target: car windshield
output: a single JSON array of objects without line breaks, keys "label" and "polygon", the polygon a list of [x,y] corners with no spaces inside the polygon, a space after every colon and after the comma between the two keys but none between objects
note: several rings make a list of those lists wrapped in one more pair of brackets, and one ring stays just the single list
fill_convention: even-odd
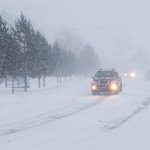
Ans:
[{"label": "car windshield", "polygon": [[107,78],[110,77],[108,78],[113,77],[117,76],[117,73],[110,71],[98,71],[97,73],[96,71],[95,77],[98,77]]}]

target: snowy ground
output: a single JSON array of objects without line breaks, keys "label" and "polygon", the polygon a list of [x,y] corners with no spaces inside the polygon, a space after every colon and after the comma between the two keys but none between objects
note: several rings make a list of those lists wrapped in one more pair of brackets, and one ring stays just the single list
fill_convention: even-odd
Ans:
[{"label": "snowy ground", "polygon": [[150,107],[148,106],[150,103],[150,82],[148,82],[143,79],[139,79],[133,80],[125,79],[124,82],[123,92],[119,95],[105,96],[107,95],[95,96],[91,96],[90,91],[90,79],[82,80],[77,78],[70,81],[64,82],[57,84],[55,79],[49,79],[48,82],[47,88],[38,89],[34,81],[32,86],[28,93],[24,93],[23,90],[18,90],[15,95],[11,95],[10,89],[6,90],[1,87],[0,92],[0,150],[57,150],[96,150],[103,149],[107,150],[111,149],[116,150],[126,150],[131,149],[142,150],[140,149],[149,150],[150,146],[149,140],[150,138]]}]

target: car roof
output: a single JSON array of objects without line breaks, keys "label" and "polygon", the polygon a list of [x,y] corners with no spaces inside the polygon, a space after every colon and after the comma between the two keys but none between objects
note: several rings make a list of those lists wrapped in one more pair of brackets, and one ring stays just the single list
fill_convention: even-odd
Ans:
[{"label": "car roof", "polygon": [[112,69],[106,68],[108,69],[100,69],[97,71],[116,71],[113,67]]}]

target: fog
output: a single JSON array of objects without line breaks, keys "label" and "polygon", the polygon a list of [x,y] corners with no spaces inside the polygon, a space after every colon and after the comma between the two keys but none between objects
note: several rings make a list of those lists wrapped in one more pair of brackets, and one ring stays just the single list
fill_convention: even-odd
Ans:
[{"label": "fog", "polygon": [[150,0],[0,0],[0,150],[104,150],[150,150],[150,71]]},{"label": "fog", "polygon": [[[62,39],[59,37],[63,37],[61,33],[66,29],[70,31],[75,35],[75,39],[79,38],[78,42],[73,43],[80,44],[90,42],[95,49],[100,58],[102,65],[107,67],[128,68],[134,67],[143,68],[150,68],[149,50],[150,44],[149,40],[150,38],[150,2],[147,0],[86,0],[28,0],[25,1],[23,0],[7,0],[3,1],[1,0],[0,11],[6,18],[10,23],[23,11],[26,16],[31,19],[32,22],[35,27],[43,32],[50,42],[52,42],[57,39]],[[81,46],[75,46],[76,49]]]}]

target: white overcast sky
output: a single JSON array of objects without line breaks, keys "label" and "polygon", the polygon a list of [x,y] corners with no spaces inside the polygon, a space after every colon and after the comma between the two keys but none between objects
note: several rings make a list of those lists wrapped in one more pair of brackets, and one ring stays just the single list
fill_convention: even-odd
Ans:
[{"label": "white overcast sky", "polygon": [[107,60],[115,62],[127,61],[127,58],[131,55],[136,51],[141,51],[148,57],[150,49],[150,0],[0,0],[0,8],[1,12],[6,12],[10,19],[14,18],[19,15],[21,11],[30,18],[36,28],[41,30],[46,36],[50,42],[54,40],[57,33],[63,29],[67,28],[71,30],[75,33],[80,35],[84,41],[89,41],[103,60]]}]

